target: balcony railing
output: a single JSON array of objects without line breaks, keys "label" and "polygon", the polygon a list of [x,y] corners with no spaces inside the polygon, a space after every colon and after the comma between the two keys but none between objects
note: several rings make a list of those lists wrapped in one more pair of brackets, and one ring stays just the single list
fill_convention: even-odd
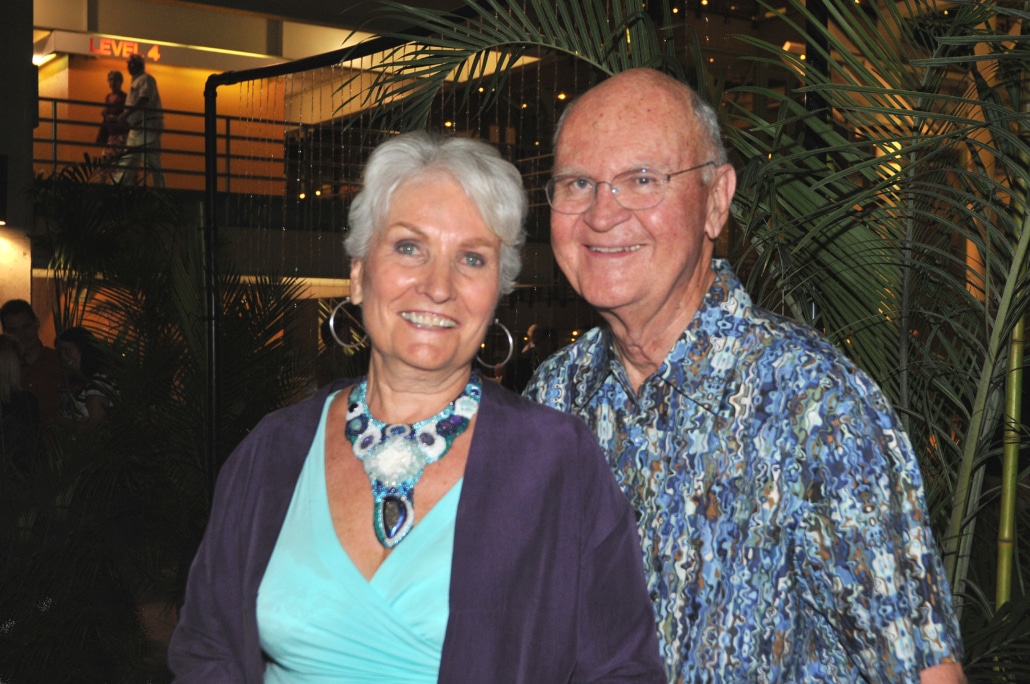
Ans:
[{"label": "balcony railing", "polygon": [[[226,193],[252,193],[282,196],[286,188],[288,139],[298,126],[287,121],[219,115],[217,119],[217,163],[218,191]],[[101,102],[40,97],[39,102],[39,118],[33,139],[33,159],[35,175],[55,175],[67,166],[83,162],[85,157],[98,158],[104,154],[105,146],[95,142],[100,123]],[[165,109],[164,113],[164,129],[161,139],[161,160],[168,188],[198,191],[205,190],[204,113]]]}]

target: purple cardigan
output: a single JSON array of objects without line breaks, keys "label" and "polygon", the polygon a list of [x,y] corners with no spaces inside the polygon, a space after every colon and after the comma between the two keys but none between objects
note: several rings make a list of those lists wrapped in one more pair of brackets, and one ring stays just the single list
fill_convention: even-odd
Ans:
[{"label": "purple cardigan", "polygon": [[[486,381],[466,468],[457,517],[449,594],[450,612],[443,648],[439,681],[543,684],[563,682],[664,682],[652,606],[645,585],[634,518],[591,433],[579,419],[536,404]],[[219,475],[210,521],[190,572],[185,602],[169,648],[169,662],[178,682],[263,682],[264,663],[256,622],[256,595],[329,392],[354,383],[343,379],[320,390],[314,397],[268,415],[234,451]]]}]

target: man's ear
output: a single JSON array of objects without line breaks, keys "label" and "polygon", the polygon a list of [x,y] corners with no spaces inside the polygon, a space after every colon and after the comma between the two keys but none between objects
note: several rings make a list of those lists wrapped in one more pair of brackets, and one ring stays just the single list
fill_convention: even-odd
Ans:
[{"label": "man's ear", "polygon": [[707,208],[705,223],[705,233],[708,238],[713,241],[718,238],[728,219],[730,205],[735,192],[737,180],[735,170],[731,164],[725,164],[717,168],[708,186]]}]

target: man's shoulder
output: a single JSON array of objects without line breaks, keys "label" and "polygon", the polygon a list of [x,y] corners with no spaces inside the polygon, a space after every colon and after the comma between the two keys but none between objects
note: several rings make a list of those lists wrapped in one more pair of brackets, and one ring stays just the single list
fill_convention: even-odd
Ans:
[{"label": "man's shoulder", "polygon": [[569,414],[556,410],[551,406],[542,403],[497,384],[484,382],[483,387],[483,406],[489,406],[500,410],[496,415],[501,416],[503,420],[513,424],[525,427],[531,426],[548,431],[553,430],[578,429],[583,422]]},{"label": "man's shoulder", "polygon": [[56,349],[43,345],[40,349],[40,359],[46,359],[47,362],[60,362],[60,354]]},{"label": "man's shoulder", "polygon": [[744,362],[782,367],[788,365],[800,371],[811,367],[814,371],[823,372],[831,368],[848,375],[860,371],[850,358],[824,334],[812,327],[797,320],[754,306],[742,315],[743,324],[737,330],[738,335],[736,342],[739,354]]},{"label": "man's shoulder", "polygon": [[566,404],[559,395],[565,395],[568,387],[572,384],[586,380],[594,374],[601,364],[605,353],[606,339],[602,328],[595,328],[590,330],[574,342],[551,355],[538,366],[523,393],[526,397],[542,403],[564,409]]},{"label": "man's shoulder", "polygon": [[575,364],[582,365],[598,363],[604,354],[608,343],[604,328],[596,327],[589,330],[572,343],[560,349],[551,355],[541,363],[540,368],[546,367],[551,371],[561,368],[567,368]]},{"label": "man's shoulder", "polygon": [[699,335],[717,342],[721,341],[720,348],[733,352],[747,361],[764,361],[787,357],[819,358],[828,361],[852,364],[843,353],[824,335],[808,324],[763,308],[755,304],[745,286],[739,281],[727,262],[714,259],[713,266],[718,278],[690,327]]},{"label": "man's shoulder", "polygon": [[59,374],[62,364],[60,355],[55,349],[45,346],[41,346],[34,362],[25,367],[24,372]]}]

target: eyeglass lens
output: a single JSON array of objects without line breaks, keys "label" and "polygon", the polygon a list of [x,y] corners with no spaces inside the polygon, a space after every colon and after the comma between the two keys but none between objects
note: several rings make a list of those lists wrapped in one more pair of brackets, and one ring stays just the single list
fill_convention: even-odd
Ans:
[{"label": "eyeglass lens", "polygon": [[630,210],[644,210],[655,206],[663,200],[666,186],[672,177],[709,166],[714,166],[715,162],[710,161],[668,174],[649,171],[645,169],[628,171],[615,176],[611,181],[597,181],[581,176],[560,176],[549,180],[544,188],[549,203],[554,210],[560,213],[577,214],[585,212],[594,203],[600,185],[607,184],[615,200],[623,207]]},{"label": "eyeglass lens", "polygon": [[630,171],[618,175],[609,182],[596,182],[582,177],[561,177],[550,180],[547,186],[548,197],[551,205],[559,212],[580,213],[587,210],[593,202],[600,185],[607,184],[616,201],[626,209],[637,210],[653,207],[663,199],[667,175],[644,171]]}]

